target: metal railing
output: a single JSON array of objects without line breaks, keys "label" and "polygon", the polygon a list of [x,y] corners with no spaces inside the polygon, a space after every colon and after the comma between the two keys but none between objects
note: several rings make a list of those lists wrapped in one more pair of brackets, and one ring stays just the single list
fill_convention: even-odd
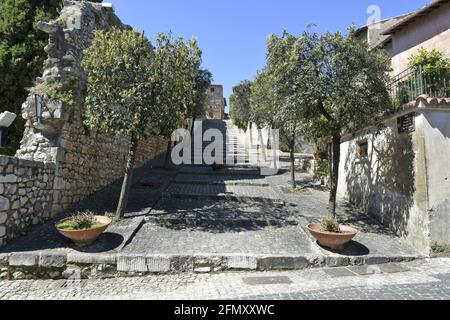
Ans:
[{"label": "metal railing", "polygon": [[449,72],[431,76],[426,74],[421,66],[417,67],[412,67],[393,77],[389,85],[391,97],[395,106],[399,106],[415,100],[421,95],[427,95],[431,97],[450,97],[450,77]]}]

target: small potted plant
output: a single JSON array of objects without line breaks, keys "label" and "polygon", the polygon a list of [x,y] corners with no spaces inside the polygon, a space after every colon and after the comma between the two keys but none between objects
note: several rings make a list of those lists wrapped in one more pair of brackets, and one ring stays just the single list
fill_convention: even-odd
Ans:
[{"label": "small potted plant", "polygon": [[58,231],[64,236],[72,240],[76,244],[80,246],[85,246],[94,242],[109,226],[112,222],[112,219],[108,217],[96,215],[89,211],[77,213],[71,217],[62,220],[55,224]]},{"label": "small potted plant", "polygon": [[319,243],[321,245],[330,249],[339,251],[344,250],[346,244],[352,240],[358,233],[358,230],[350,226],[340,224],[338,220],[334,217],[328,217],[322,219],[318,222],[313,223],[309,224],[307,228],[312,235]]}]

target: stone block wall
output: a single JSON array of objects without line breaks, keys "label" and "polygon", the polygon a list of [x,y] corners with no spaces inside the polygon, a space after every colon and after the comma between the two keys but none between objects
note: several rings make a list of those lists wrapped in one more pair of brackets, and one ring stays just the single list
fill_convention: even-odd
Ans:
[{"label": "stone block wall", "polygon": [[[129,150],[129,138],[102,135],[94,130],[88,130],[83,124],[84,103],[87,84],[86,76],[81,64],[84,52],[91,44],[96,30],[108,31],[113,27],[122,28],[130,28],[121,22],[112,9],[101,4],[84,1],[63,0],[64,5],[59,18],[51,22],[38,22],[38,28],[49,35],[49,42],[45,49],[48,55],[42,77],[37,78],[35,86],[22,107],[23,117],[26,121],[24,136],[15,158],[0,157],[0,246],[26,232],[33,226],[46,221],[97,191],[105,187],[123,176]],[[165,151],[167,146],[167,140],[156,136],[139,143],[136,165],[140,166]],[[53,91],[47,88],[56,88],[60,91],[70,93],[71,101],[60,101],[57,96],[51,96]],[[40,114],[36,114],[39,109],[43,110]]]},{"label": "stone block wall", "polygon": [[[95,3],[65,0],[60,16],[55,21],[38,23],[38,27],[49,35],[49,44],[45,49],[48,55],[44,68],[43,76],[37,79],[37,87],[51,86],[56,83],[72,95],[72,101],[60,101],[47,95],[43,95],[43,112],[38,121],[35,111],[36,98],[31,94],[23,106],[23,116],[27,121],[24,138],[16,156],[24,159],[56,162],[55,173],[53,215],[64,210],[123,176],[129,148],[129,139],[104,135],[86,128],[83,124],[83,116],[87,79],[81,63],[85,51],[91,44],[96,30],[108,31],[112,28],[129,28],[120,21],[111,8]],[[137,165],[143,164],[164,151],[167,143],[159,137],[154,137],[140,143],[137,158]]]},{"label": "stone block wall", "polygon": [[[121,137],[113,137],[95,134],[87,134],[80,132],[77,134],[72,134],[69,139],[65,142],[64,151],[64,155],[61,161],[58,161],[54,188],[55,192],[54,196],[55,200],[52,212],[56,213],[68,208],[73,204],[76,203],[95,192],[110,184],[123,176],[129,149],[129,140]],[[158,137],[154,137],[139,143],[136,161],[136,166],[140,166],[166,150],[167,142],[163,139]]]},{"label": "stone block wall", "polygon": [[53,202],[53,183],[55,175],[55,163],[50,163],[38,162],[3,156],[0,156],[0,246],[12,239],[22,234],[34,226],[48,220],[51,216],[51,210]]}]

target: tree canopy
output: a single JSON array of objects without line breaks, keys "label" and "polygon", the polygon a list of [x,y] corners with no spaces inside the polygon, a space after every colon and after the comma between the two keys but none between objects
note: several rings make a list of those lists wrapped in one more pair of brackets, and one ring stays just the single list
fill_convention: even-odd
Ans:
[{"label": "tree canopy", "polygon": [[375,117],[392,108],[387,86],[389,80],[390,60],[383,50],[369,50],[368,44],[357,39],[354,28],[350,27],[346,35],[339,32],[319,35],[309,29],[299,36],[292,35],[286,31],[280,36],[272,35],[268,42],[267,65],[257,76],[252,88],[251,101],[251,117],[244,114],[240,120],[245,121],[249,118],[256,123],[272,126],[280,131],[280,137],[287,142],[291,152],[292,178],[293,187],[295,187],[294,163],[293,150],[296,137],[307,133],[311,137],[318,139],[329,137],[329,152],[331,184],[330,201],[330,213],[335,214],[341,136],[345,133],[354,133],[363,127],[374,123]]},{"label": "tree canopy", "polygon": [[91,47],[85,51],[82,65],[88,75],[88,86],[84,116],[86,125],[103,133],[131,137],[131,144],[122,191],[117,212],[118,219],[123,216],[129,193],[138,141],[155,134],[168,138],[181,123],[188,111],[188,107],[196,103],[195,89],[198,85],[198,78],[201,61],[201,52],[195,40],[184,42],[182,38],[175,39],[170,35],[159,33],[154,46],[144,35],[133,30],[113,28],[110,32],[97,31]]},{"label": "tree canopy", "polygon": [[250,106],[251,90],[252,82],[248,81],[243,81],[233,88],[233,91],[230,100],[230,115],[233,122],[236,126],[242,129],[246,130],[248,126],[250,119]]}]

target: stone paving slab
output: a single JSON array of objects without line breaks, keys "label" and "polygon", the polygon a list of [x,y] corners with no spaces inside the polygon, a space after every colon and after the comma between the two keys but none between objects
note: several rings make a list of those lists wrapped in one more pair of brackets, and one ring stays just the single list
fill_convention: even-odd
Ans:
[{"label": "stone paving slab", "polygon": [[219,199],[217,200],[226,199],[232,200],[247,199],[253,199],[261,201],[265,199],[275,201],[281,201],[280,196],[269,187],[251,186],[229,185],[207,184],[172,183],[167,190],[167,192],[171,197],[204,199]]},{"label": "stone paving slab", "polygon": [[254,230],[251,229],[247,230],[243,227],[236,226],[235,228],[215,226],[210,227],[207,225],[191,229],[176,225],[172,228],[164,227],[151,223],[146,223],[130,244],[124,248],[123,252],[127,253],[154,254],[176,254],[180,255],[189,254],[248,254],[297,255],[313,253],[319,253],[318,248],[310,242],[305,233],[298,226],[287,226],[279,228],[271,227]]},{"label": "stone paving slab", "polygon": [[268,187],[269,185],[262,176],[246,177],[246,179],[242,179],[242,177],[238,175],[201,175],[180,173],[171,181],[174,183],[203,184],[209,184],[230,185],[249,186],[253,186]]},{"label": "stone paving slab", "polygon": [[179,199],[163,198],[146,218],[146,221],[156,223],[161,226],[183,228],[200,228],[204,226],[220,228],[234,228],[257,229],[269,226],[274,226],[297,225],[296,219],[283,206],[275,206],[257,202],[215,201],[209,200]]},{"label": "stone paving slab", "polygon": [[207,166],[185,166],[180,169],[178,173],[184,173],[208,175],[238,175],[242,176],[248,175],[255,176],[260,175],[261,171],[256,168],[247,168],[240,166],[233,166],[225,168],[223,171],[219,171],[215,172],[211,167]]}]

